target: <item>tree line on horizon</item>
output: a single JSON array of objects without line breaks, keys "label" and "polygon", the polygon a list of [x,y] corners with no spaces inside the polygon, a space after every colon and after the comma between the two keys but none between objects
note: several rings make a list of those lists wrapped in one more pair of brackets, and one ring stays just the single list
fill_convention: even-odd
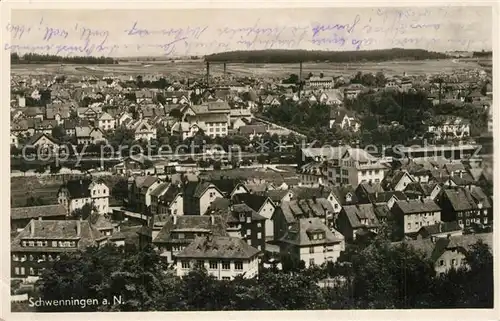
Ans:
[{"label": "tree line on horizon", "polygon": [[217,53],[205,56],[205,61],[210,62],[229,62],[252,63],[287,63],[310,62],[352,62],[375,61],[385,61],[401,59],[419,60],[432,59],[445,59],[449,57],[446,54],[419,49],[410,49],[392,48],[394,49],[374,50],[346,51],[319,51],[297,50],[269,50],[247,51],[237,51]]},{"label": "tree line on horizon", "polygon": [[114,64],[118,63],[114,58],[108,57],[100,56],[102,57],[84,56],[80,56],[66,57],[55,55],[51,55],[47,54],[43,55],[34,53],[28,53],[23,55],[13,52],[10,58],[12,64],[43,64],[60,63],[83,64]]}]

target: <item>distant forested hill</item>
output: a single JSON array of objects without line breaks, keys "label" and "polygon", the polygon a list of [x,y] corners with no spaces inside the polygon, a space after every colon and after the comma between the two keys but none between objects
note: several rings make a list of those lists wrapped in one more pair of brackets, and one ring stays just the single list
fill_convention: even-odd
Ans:
[{"label": "distant forested hill", "polygon": [[432,52],[420,49],[403,49],[395,48],[393,49],[358,51],[318,51],[296,50],[270,50],[248,51],[237,51],[218,53],[205,56],[205,61],[212,62],[230,62],[253,63],[283,63],[310,62],[333,62],[376,61],[384,61],[400,59],[408,60],[441,59],[446,59],[448,58],[444,53]]}]

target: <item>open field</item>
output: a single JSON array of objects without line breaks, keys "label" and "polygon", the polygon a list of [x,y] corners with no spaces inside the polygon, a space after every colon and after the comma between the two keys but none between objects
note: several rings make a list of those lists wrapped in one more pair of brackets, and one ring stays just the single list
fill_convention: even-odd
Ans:
[{"label": "open field", "polygon": [[[11,65],[11,74],[18,75],[50,74],[89,75],[101,76],[108,75],[127,75],[162,74],[175,77],[191,77],[200,76],[206,73],[205,62],[198,60],[193,61],[161,62],[127,63],[112,65],[28,64]],[[361,70],[365,72],[374,72],[381,71],[389,75],[401,75],[404,71],[409,75],[419,75],[453,71],[459,69],[468,69],[481,68],[476,61],[458,61],[450,59],[443,60],[401,61],[343,63],[303,63],[303,74],[306,75],[310,72],[317,74],[322,73],[333,76],[354,74]],[[299,64],[259,64],[227,63],[226,72],[238,76],[247,76],[252,77],[259,76],[284,77],[290,74],[299,72]],[[223,74],[223,65],[212,63],[210,67],[210,73],[215,76]]]}]

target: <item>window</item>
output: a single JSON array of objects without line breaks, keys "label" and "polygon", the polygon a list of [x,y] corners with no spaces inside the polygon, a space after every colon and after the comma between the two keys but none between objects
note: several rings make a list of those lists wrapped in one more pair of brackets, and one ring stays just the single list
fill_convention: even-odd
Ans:
[{"label": "window", "polygon": [[309,261],[309,265],[311,266],[315,264],[314,262],[314,258],[311,258]]},{"label": "window", "polygon": [[251,229],[247,229],[246,233],[249,237],[251,234]]},{"label": "window", "polygon": [[463,221],[462,220],[458,220],[458,224],[461,225],[463,224]]},{"label": "window", "polygon": [[233,263],[235,264],[235,270],[243,270],[243,263],[241,262],[237,262]]},{"label": "window", "polygon": [[251,223],[251,217],[249,216],[247,216],[246,221],[247,223]]},{"label": "window", "polygon": [[25,268],[24,267],[20,267],[20,275],[25,275]]},{"label": "window", "polygon": [[462,217],[462,212],[458,212],[457,215],[458,217]]},{"label": "window", "polygon": [[454,259],[451,260],[451,265],[454,266],[456,265],[456,260]]},{"label": "window", "polygon": [[182,261],[181,263],[182,269],[189,269],[190,265],[188,261]]},{"label": "window", "polygon": [[440,266],[444,266],[445,265],[444,260],[440,260],[439,263]]},{"label": "window", "polygon": [[335,204],[334,207],[336,209],[338,209],[339,205],[337,204]]},{"label": "window", "polygon": [[470,224],[470,220],[468,219],[466,219],[466,226],[469,226]]},{"label": "window", "polygon": [[15,275],[19,275],[20,273],[20,271],[18,267],[15,267]]},{"label": "window", "polygon": [[12,257],[13,261],[19,261],[19,256],[17,255],[13,255]]},{"label": "window", "polygon": [[221,277],[223,278],[221,279],[226,281],[230,280],[230,277]]},{"label": "window", "polygon": [[263,238],[262,237],[262,233],[260,232],[258,232],[257,237],[259,239]]},{"label": "window", "polygon": [[29,275],[35,275],[35,273],[34,268],[30,268],[29,271]]},{"label": "window", "polygon": [[257,248],[260,252],[261,249],[261,245],[258,245]]},{"label": "window", "polygon": [[262,226],[260,222],[258,224],[257,222],[257,227],[260,228]]},{"label": "window", "polygon": [[309,253],[312,254],[314,253],[314,246],[310,246],[312,247],[309,247]]},{"label": "window", "polygon": [[209,195],[210,198],[213,198],[215,194],[214,192],[210,192]]},{"label": "window", "polygon": [[33,261],[34,259],[33,255],[29,255],[29,261]]},{"label": "window", "polygon": [[209,266],[210,269],[217,269],[218,267],[218,262],[216,261],[210,261]]},{"label": "window", "polygon": [[222,270],[230,270],[230,263],[228,262],[222,262]]},{"label": "window", "polygon": [[198,260],[196,264],[197,264],[197,267],[204,267],[204,261],[202,260]]}]

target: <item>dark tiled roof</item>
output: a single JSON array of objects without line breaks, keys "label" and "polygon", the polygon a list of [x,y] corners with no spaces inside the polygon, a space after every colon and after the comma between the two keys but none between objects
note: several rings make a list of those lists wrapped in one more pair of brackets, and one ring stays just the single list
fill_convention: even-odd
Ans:
[{"label": "dark tiled roof", "polygon": [[290,192],[287,190],[278,189],[274,190],[269,190],[265,192],[263,192],[263,194],[268,196],[273,202],[279,202]]},{"label": "dark tiled roof", "polygon": [[90,184],[93,182],[89,179],[83,179],[81,180],[73,180],[67,181],[65,185],[64,186],[68,190],[70,198],[72,199],[79,198],[87,198],[91,197],[90,190]]},{"label": "dark tiled roof", "polygon": [[41,138],[45,136],[46,138],[52,142],[52,143],[57,144],[57,140],[55,139],[50,135],[42,133],[35,133],[30,139],[28,143],[28,145],[33,145]]},{"label": "dark tiled roof", "polygon": [[292,189],[293,194],[295,199],[310,199],[314,197],[319,198],[325,198],[330,195],[331,190],[328,188],[322,186],[320,187],[296,187]]},{"label": "dark tiled roof", "polygon": [[198,198],[202,196],[203,194],[212,184],[208,182],[190,182],[192,181],[185,183],[183,190],[183,196],[186,198]]},{"label": "dark tiled roof", "polygon": [[239,238],[218,236],[215,236],[210,239],[205,237],[197,238],[189,245],[186,248],[176,255],[177,258],[203,258],[236,259],[249,259],[257,255],[260,251],[246,243],[245,241]]},{"label": "dark tiled roof", "polygon": [[462,229],[456,221],[452,221],[450,222],[440,222],[436,224],[431,225],[422,227],[419,232],[424,231],[431,235],[450,232],[456,231],[460,231]]},{"label": "dark tiled roof", "polygon": [[432,212],[441,211],[441,208],[432,200],[409,200],[405,201],[397,201],[396,203],[403,212],[404,213],[408,214],[415,213],[419,213]]},{"label": "dark tiled roof", "polygon": [[[359,201],[355,193],[355,192],[354,188],[350,185],[347,185],[343,186],[333,187],[333,193],[334,193],[341,204],[341,205],[354,204],[358,202]],[[351,197],[351,201],[347,201],[347,197],[350,193]]]},{"label": "dark tiled roof", "polygon": [[[22,247],[21,240],[45,240],[49,241],[54,240],[71,240],[78,241],[78,249],[83,249],[89,246],[95,245],[96,240],[102,238],[101,233],[90,225],[88,221],[64,220],[32,220],[15,238],[11,244],[11,251],[24,251],[28,252],[37,251],[51,251],[58,252],[72,250],[69,248],[52,248],[52,243],[48,241],[48,246],[44,247]],[[80,226],[80,235],[77,234],[78,225]]]},{"label": "dark tiled roof", "polygon": [[[171,241],[171,233],[176,230],[198,230],[203,229],[208,231],[215,236],[227,236],[225,221],[220,215],[213,215],[213,225],[212,222],[212,217],[209,215],[184,215],[176,217],[176,222],[174,225],[174,219],[172,216],[168,218],[160,232],[153,241],[155,243],[165,243]],[[193,240],[185,240],[189,242]]]},{"label": "dark tiled roof", "polygon": [[11,208],[11,220],[28,219],[35,219],[39,217],[45,217],[66,216],[67,212],[64,206],[59,204],[54,205],[50,205],[27,207]]},{"label": "dark tiled roof", "polygon": [[316,200],[310,199],[293,200],[284,202],[280,206],[285,218],[289,222],[293,222],[297,216],[302,217],[321,217],[323,218],[327,216],[327,212],[333,213],[333,209],[330,202],[324,198],[317,198]]},{"label": "dark tiled roof", "polygon": [[456,249],[456,248],[467,251],[471,249],[469,248],[480,240],[489,246],[490,250],[492,249],[493,241],[492,233],[485,233],[483,234],[472,234],[456,236],[452,236],[448,238],[439,238],[435,243],[430,239],[411,240],[407,241],[393,243],[394,246],[404,243],[423,253],[425,257],[429,259],[433,262],[436,262],[447,249]]},{"label": "dark tiled roof", "polygon": [[161,182],[150,194],[151,196],[156,197],[160,196],[161,195],[165,192],[166,192],[169,186],[169,183]]},{"label": "dark tiled roof", "polygon": [[[348,205],[343,207],[342,210],[346,215],[352,228],[359,228],[364,226],[369,227],[378,227],[380,223],[376,214],[375,209],[373,204],[360,204],[356,205]],[[366,220],[366,224],[362,224],[362,220]]]},{"label": "dark tiled roof", "polygon": [[444,194],[451,204],[455,211],[463,211],[476,209],[478,208],[471,194],[467,189],[461,188],[455,189],[448,189],[444,190]]},{"label": "dark tiled roof", "polygon": [[240,182],[241,184],[240,180],[234,179],[212,179],[211,178],[210,183],[214,184],[219,190],[225,193],[231,193]]},{"label": "dark tiled roof", "polygon": [[169,184],[166,191],[165,192],[160,198],[161,202],[172,202],[175,198],[181,191],[181,189],[178,185],[174,184]]},{"label": "dark tiled roof", "polygon": [[243,203],[249,206],[253,210],[258,212],[264,204],[269,198],[270,201],[270,198],[266,196],[257,195],[248,193],[242,193],[240,194],[235,194],[234,199],[235,203]]},{"label": "dark tiled roof", "polygon": [[[300,246],[305,246],[317,244],[325,244],[338,243],[343,241],[344,237],[338,232],[333,232],[322,222],[320,218],[304,218],[297,221],[286,234],[282,237],[281,242],[292,244]],[[311,232],[324,232],[324,239],[313,239]]]}]

